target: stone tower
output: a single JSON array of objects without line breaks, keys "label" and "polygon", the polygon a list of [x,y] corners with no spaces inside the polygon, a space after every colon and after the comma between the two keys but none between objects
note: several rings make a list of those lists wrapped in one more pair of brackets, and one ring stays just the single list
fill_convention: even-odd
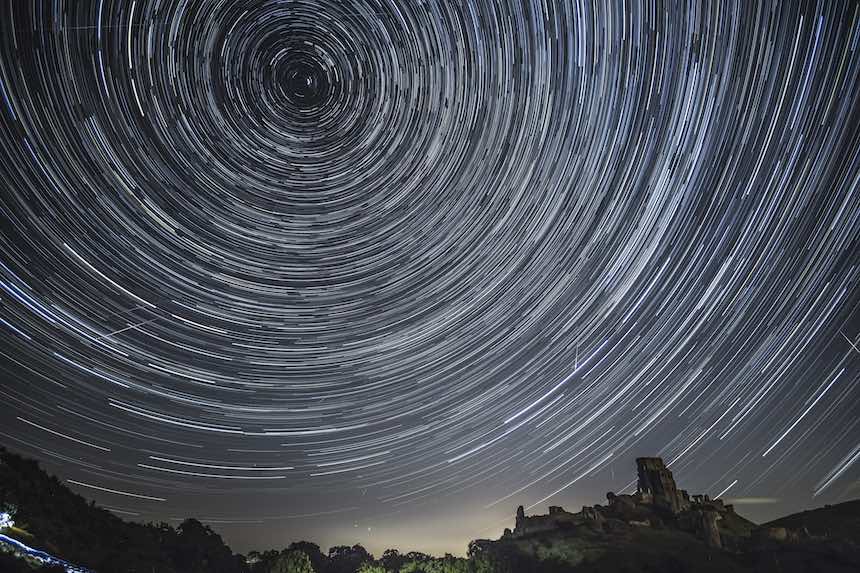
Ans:
[{"label": "stone tower", "polygon": [[681,510],[682,496],[678,490],[671,471],[665,465],[661,458],[637,458],[638,482],[637,490],[644,500],[650,500],[654,505],[668,510],[675,515]]}]

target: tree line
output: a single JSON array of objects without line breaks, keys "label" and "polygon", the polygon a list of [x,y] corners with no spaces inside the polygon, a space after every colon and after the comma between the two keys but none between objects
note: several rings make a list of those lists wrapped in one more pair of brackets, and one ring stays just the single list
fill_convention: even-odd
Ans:
[{"label": "tree line", "polygon": [[[14,515],[17,535],[26,537],[26,543],[75,564],[100,573],[466,573],[488,573],[500,570],[499,564],[491,563],[492,557],[473,541],[468,559],[449,555],[439,558],[416,552],[402,554],[396,550],[387,550],[377,559],[360,545],[331,547],[325,554],[318,545],[306,541],[296,542],[281,550],[250,552],[247,556],[234,553],[218,534],[197,519],[187,519],[175,527],[166,523],[141,523],[127,522],[73,492],[56,478],[45,473],[34,460],[20,456],[0,447],[0,510]],[[33,571],[32,566],[15,559],[7,553],[0,552],[0,568],[4,571]],[[45,572],[57,569],[42,567]]]}]

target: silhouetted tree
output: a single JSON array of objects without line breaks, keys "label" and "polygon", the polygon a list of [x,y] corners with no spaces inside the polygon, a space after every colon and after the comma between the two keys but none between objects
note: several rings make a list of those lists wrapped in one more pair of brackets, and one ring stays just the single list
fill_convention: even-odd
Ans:
[{"label": "silhouetted tree", "polygon": [[271,570],[278,559],[281,553],[276,550],[267,550],[261,553],[256,551],[249,553],[248,557],[248,561],[253,563],[249,567],[250,573],[267,573]]},{"label": "silhouetted tree", "polygon": [[316,573],[307,554],[301,551],[284,551],[275,562],[273,567],[269,573]]},{"label": "silhouetted tree", "polygon": [[405,556],[399,553],[399,551],[395,549],[388,549],[383,552],[380,562],[387,571],[397,572],[407,560]]},{"label": "silhouetted tree", "polygon": [[361,565],[366,562],[371,562],[374,560],[372,555],[368,553],[363,546],[357,544],[352,546],[336,546],[329,549],[329,556],[326,573],[356,573]]},{"label": "silhouetted tree", "polygon": [[322,552],[318,544],[306,541],[292,542],[287,549],[291,551],[301,551],[308,556],[314,569],[318,573],[322,572],[325,570],[327,562],[327,557]]},{"label": "silhouetted tree", "polygon": [[175,538],[175,544],[172,548],[172,559],[179,569],[187,573],[232,573],[242,571],[244,563],[235,557],[219,535],[196,519],[186,519],[177,529],[178,534]]}]

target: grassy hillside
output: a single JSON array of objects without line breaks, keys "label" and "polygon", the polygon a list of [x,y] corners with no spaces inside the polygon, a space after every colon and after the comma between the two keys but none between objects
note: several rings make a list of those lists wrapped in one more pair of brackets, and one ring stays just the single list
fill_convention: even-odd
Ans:
[{"label": "grassy hillside", "polygon": [[511,572],[532,571],[536,573],[660,572],[691,573],[751,573],[753,569],[731,553],[707,547],[704,543],[690,534],[673,530],[635,527],[623,530],[608,532],[578,528],[574,531],[546,533],[515,539],[505,539],[485,544],[482,552],[491,556],[488,560],[497,565],[501,563],[508,564]]},{"label": "grassy hillside", "polygon": [[806,528],[810,534],[818,536],[825,536],[849,540],[860,545],[860,500],[855,500],[833,505],[827,505],[821,508],[805,511],[780,518],[763,525],[763,527],[782,527],[799,530]]}]

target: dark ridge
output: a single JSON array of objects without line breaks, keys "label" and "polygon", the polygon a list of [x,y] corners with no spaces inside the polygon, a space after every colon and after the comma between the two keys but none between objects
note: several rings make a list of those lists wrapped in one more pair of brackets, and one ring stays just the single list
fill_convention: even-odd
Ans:
[{"label": "dark ridge", "polygon": [[762,527],[775,528],[779,527],[797,530],[806,530],[810,535],[838,538],[860,543],[860,500],[853,500],[833,505],[826,505],[820,508],[808,510],[782,517],[762,525]]}]

